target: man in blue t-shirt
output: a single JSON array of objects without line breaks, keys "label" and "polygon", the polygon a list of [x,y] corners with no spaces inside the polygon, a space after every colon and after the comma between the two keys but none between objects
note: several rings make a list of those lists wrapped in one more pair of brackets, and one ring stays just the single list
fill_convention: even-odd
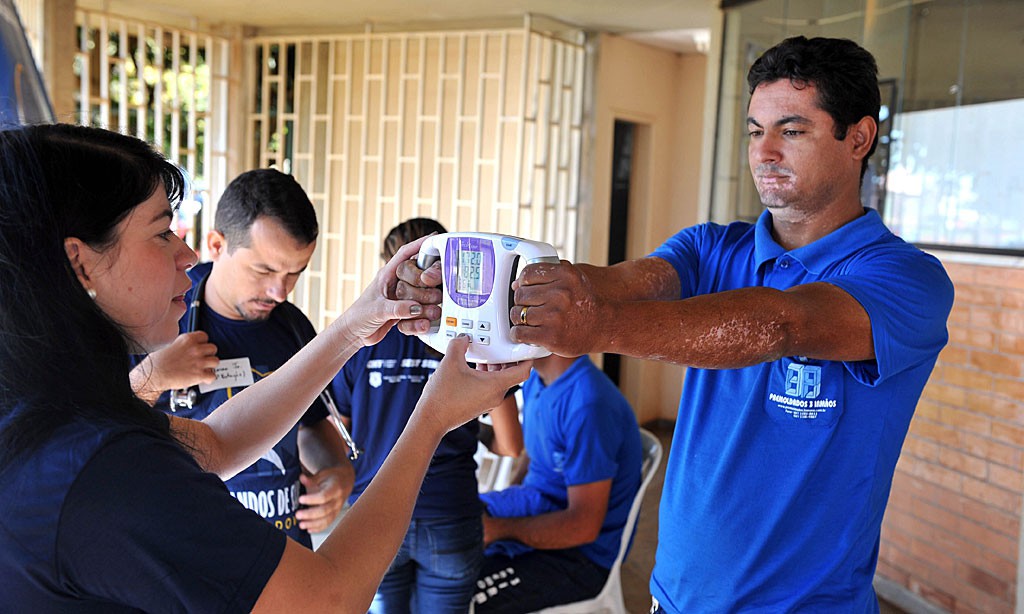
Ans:
[{"label": "man in blue t-shirt", "polygon": [[[205,239],[213,262],[201,264],[188,271],[194,285],[185,297],[188,310],[180,322],[180,335],[172,344],[143,358],[130,374],[138,395],[158,408],[201,421],[240,390],[275,371],[316,334],[312,324],[287,298],[315,250],[318,228],[314,208],[300,185],[290,176],[269,168],[245,172],[230,183],[218,204],[214,228]],[[307,547],[312,547],[310,533],[326,529],[339,513],[352,486],[352,470],[340,438],[322,402],[317,401],[287,435],[254,464],[226,481],[227,488],[241,503]]]},{"label": "man in blue t-shirt", "polygon": [[[520,275],[511,312],[513,341],[541,345],[561,355],[607,352],[688,365],[660,506],[659,541],[651,583],[655,611],[670,613],[832,611],[871,613],[879,611],[872,581],[877,561],[881,524],[895,466],[918,399],[947,337],[946,321],[953,302],[953,286],[938,260],[893,236],[876,212],[862,207],[859,187],[876,143],[880,100],[875,59],[865,50],[849,40],[793,37],[766,51],[749,70],[748,164],[765,210],[756,223],[706,224],[683,230],[648,257],[604,267],[568,263],[528,265]],[[437,302],[437,291],[413,287],[438,282],[439,272],[408,266],[400,272],[409,297]]]},{"label": "man in blue t-shirt", "polygon": [[587,357],[569,358],[554,355],[534,361],[534,371],[523,386],[523,429],[528,466],[521,485],[481,495],[485,506],[484,539],[488,546],[474,601],[476,614],[510,614],[531,612],[555,605],[588,599],[600,592],[619,551],[623,529],[641,480],[642,446],[633,410],[612,382]]}]

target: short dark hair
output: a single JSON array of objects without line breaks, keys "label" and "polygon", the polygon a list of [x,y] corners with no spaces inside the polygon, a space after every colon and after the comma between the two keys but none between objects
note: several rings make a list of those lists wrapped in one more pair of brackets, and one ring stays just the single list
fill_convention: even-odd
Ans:
[{"label": "short dark hair", "polygon": [[90,299],[71,266],[64,247],[65,238],[74,237],[101,252],[117,242],[117,226],[128,214],[162,187],[174,207],[187,188],[184,173],[141,140],[101,129],[58,124],[0,130],[0,317],[0,448],[0,468],[42,443],[59,427],[77,420],[104,421],[132,425],[169,438],[168,420],[136,397],[129,383],[129,335]]},{"label": "short dark hair", "polygon": [[[878,123],[881,100],[880,95],[877,64],[872,54],[851,40],[819,37],[809,39],[800,35],[786,39],[761,55],[750,68],[747,77],[750,94],[760,85],[787,78],[798,89],[813,84],[817,91],[820,108],[830,115],[834,122],[834,135],[837,140],[845,140],[849,127],[865,117],[871,117]],[[877,143],[877,134],[862,164],[862,177],[867,167],[868,159],[874,153]]]},{"label": "short dark hair", "polygon": [[215,229],[228,238],[228,250],[249,246],[251,241],[250,230],[252,225],[258,218],[265,217],[270,218],[281,225],[291,237],[306,245],[315,241],[318,235],[318,226],[315,210],[306,193],[294,177],[273,169],[258,169],[245,172],[236,177],[227,187],[219,200],[215,216]]},{"label": "short dark hair", "polygon": [[401,246],[432,233],[447,233],[445,227],[432,218],[419,217],[410,219],[403,222],[391,229],[383,241],[382,258],[386,261],[391,259]]}]

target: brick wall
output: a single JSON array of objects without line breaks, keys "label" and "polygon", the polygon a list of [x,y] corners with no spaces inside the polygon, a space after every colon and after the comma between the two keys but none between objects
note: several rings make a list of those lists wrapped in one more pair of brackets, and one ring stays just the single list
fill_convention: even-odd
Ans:
[{"label": "brick wall", "polygon": [[957,291],[949,324],[950,342],[941,355],[915,414],[897,469],[883,526],[878,574],[932,604],[950,612],[997,614],[1015,612],[1021,527],[1024,454],[1024,268],[943,261]]}]

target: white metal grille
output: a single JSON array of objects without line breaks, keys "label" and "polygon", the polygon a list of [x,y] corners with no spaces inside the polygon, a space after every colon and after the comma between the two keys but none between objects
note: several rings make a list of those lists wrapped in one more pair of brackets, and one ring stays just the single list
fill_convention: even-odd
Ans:
[{"label": "white metal grille", "polygon": [[582,135],[585,55],[581,34],[567,40],[531,30],[528,26],[520,29],[258,38],[248,42],[247,52],[255,86],[251,100],[247,159],[253,167],[275,166],[295,176],[315,204],[322,232],[317,252],[292,297],[320,329],[352,303],[379,267],[382,237],[397,223],[414,216],[435,217],[451,230],[491,231],[543,240],[555,245],[563,257],[574,258]]},{"label": "white metal grille", "polygon": [[185,169],[192,181],[195,201],[183,204],[177,220],[179,231],[194,248],[212,224],[212,206],[203,206],[195,216],[198,203],[214,203],[226,185],[227,143],[227,108],[229,40],[222,37],[159,25],[99,12],[78,10],[76,14],[79,49],[75,59],[75,71],[79,84],[76,102],[79,123],[106,128],[135,136],[151,143],[169,159]]}]

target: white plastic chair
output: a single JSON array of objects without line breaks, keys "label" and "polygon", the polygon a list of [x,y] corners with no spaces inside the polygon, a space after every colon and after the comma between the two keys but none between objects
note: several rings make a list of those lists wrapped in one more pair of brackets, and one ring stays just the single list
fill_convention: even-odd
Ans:
[{"label": "white plastic chair", "polygon": [[474,457],[478,466],[477,473],[479,494],[495,490],[500,490],[509,487],[513,470],[516,464],[517,458],[497,455],[489,451],[481,442]]},{"label": "white plastic chair", "polygon": [[640,432],[643,449],[642,481],[633,501],[622,535],[619,552],[611,569],[606,583],[599,594],[593,598],[568,604],[564,604],[543,609],[532,614],[628,614],[624,602],[620,572],[622,563],[632,538],[645,492],[660,464],[663,452],[662,445],[656,436],[648,430],[640,428]]},{"label": "white plastic chair", "polygon": [[[498,455],[492,452],[482,443],[478,443],[478,448],[473,457],[477,464],[478,492],[482,494],[489,491],[502,490],[510,486],[513,473],[521,458]],[[492,425],[491,415],[487,414],[480,417],[480,423]],[[522,390],[518,389],[515,393],[516,400],[519,407],[522,407]],[[520,423],[523,415],[520,413]]]}]

